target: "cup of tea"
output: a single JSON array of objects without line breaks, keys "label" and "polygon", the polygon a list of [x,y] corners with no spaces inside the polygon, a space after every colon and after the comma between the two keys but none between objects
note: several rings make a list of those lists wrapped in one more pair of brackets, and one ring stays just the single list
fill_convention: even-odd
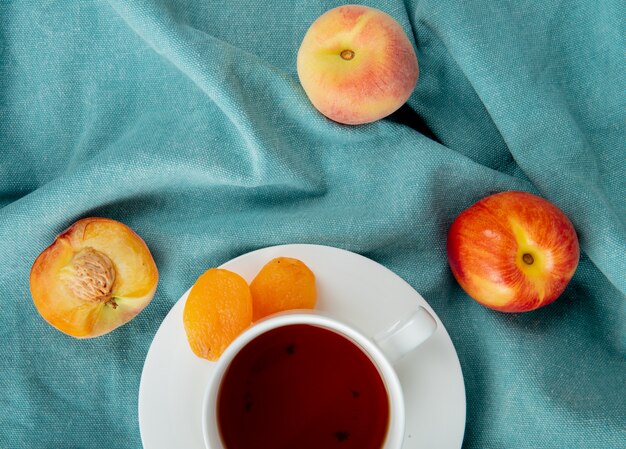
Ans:
[{"label": "cup of tea", "polygon": [[279,448],[318,449],[401,449],[404,440],[405,414],[403,393],[393,363],[425,341],[435,332],[437,324],[431,314],[420,306],[413,313],[374,338],[368,337],[353,327],[317,311],[290,311],[271,316],[254,324],[232,342],[220,358],[205,393],[202,413],[204,441],[207,449],[275,449]]}]

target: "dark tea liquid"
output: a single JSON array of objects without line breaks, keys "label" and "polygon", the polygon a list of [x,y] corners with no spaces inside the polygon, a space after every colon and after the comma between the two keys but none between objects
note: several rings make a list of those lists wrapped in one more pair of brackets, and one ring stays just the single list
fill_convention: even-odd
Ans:
[{"label": "dark tea liquid", "polygon": [[234,359],[224,375],[218,396],[217,412],[218,424],[225,447],[231,449],[381,449],[386,436],[389,418],[389,405],[387,392],[377,368],[366,354],[356,345],[346,338],[332,331],[312,325],[298,324],[273,329],[257,337],[245,346]]}]

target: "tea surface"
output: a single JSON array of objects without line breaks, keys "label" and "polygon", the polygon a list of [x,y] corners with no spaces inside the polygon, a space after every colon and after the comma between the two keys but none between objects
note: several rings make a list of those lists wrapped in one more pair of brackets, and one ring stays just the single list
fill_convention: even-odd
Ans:
[{"label": "tea surface", "polygon": [[388,395],[378,369],[360,347],[341,335],[327,329],[311,325],[299,324],[286,326],[268,331],[247,344],[233,360],[222,380],[217,405],[218,423],[224,444],[229,449],[380,449],[383,445],[387,430],[389,417]]}]

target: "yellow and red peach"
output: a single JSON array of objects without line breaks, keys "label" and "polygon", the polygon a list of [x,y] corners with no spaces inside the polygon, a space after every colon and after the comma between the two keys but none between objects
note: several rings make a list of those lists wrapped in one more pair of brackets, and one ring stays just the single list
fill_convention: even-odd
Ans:
[{"label": "yellow and red peach", "polygon": [[105,334],[129,321],[148,305],[155,293],[158,280],[158,271],[150,252],[143,240],[127,226],[114,220],[103,218],[86,218],[78,221],[55,239],[53,243],[40,254],[33,264],[30,275],[30,287],[35,306],[45,320],[60,331],[77,338],[89,338]]},{"label": "yellow and red peach", "polygon": [[454,276],[468,295],[485,306],[502,312],[524,312],[552,303],[561,295],[576,270],[579,258],[579,245],[574,227],[565,214],[549,201],[526,192],[509,191],[492,195],[484,198],[462,212],[454,221],[449,230],[447,244],[448,261]]},{"label": "yellow and red peach", "polygon": [[399,23],[386,13],[373,8],[357,5],[347,5],[330,10],[318,18],[309,28],[301,44],[297,58],[297,68],[299,79],[312,104],[323,114],[334,121],[345,124],[361,124],[376,121],[394,112],[407,101],[415,87],[419,73],[416,55],[412,45]]}]

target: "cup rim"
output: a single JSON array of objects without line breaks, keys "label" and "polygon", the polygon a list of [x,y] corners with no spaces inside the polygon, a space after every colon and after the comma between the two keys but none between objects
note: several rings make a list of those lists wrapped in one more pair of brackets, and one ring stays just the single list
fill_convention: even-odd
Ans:
[{"label": "cup rim", "polygon": [[391,363],[372,339],[353,327],[330,316],[315,310],[295,310],[274,314],[254,323],[240,334],[226,349],[216,363],[215,369],[205,389],[202,402],[202,427],[205,449],[226,449],[221,437],[217,420],[217,399],[223,376],[239,351],[255,338],[271,330],[289,325],[300,324],[316,325],[338,333],[353,342],[370,358],[377,368],[387,391],[389,406],[389,420],[386,435],[382,449],[400,449],[404,438],[405,424],[405,408],[401,384]]}]

